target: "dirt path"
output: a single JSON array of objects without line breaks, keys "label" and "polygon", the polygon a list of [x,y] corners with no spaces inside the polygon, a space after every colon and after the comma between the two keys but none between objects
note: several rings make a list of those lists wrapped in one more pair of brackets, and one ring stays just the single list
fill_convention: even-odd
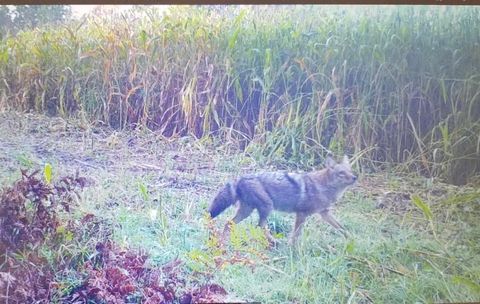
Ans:
[{"label": "dirt path", "polygon": [[202,152],[193,144],[186,139],[181,147],[176,143],[160,138],[153,132],[144,130],[117,132],[109,128],[101,127],[85,128],[74,122],[67,122],[62,119],[33,114],[3,113],[0,116],[0,164],[4,169],[0,175],[9,176],[23,168],[39,169],[43,167],[46,162],[50,163],[61,172],[73,172],[77,171],[88,176],[130,174],[141,177],[147,174],[154,174],[159,176],[160,185],[176,188],[194,187],[198,190],[210,190],[210,187],[184,179],[188,176],[207,175],[221,177],[216,169],[216,162],[211,155]]}]

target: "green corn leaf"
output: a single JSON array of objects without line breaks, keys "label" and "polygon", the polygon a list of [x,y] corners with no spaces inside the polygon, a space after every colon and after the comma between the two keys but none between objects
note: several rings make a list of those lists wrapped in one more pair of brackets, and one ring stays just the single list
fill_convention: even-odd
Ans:
[{"label": "green corn leaf", "polygon": [[345,246],[345,252],[349,254],[352,254],[354,252],[355,244],[355,243],[353,239],[349,241]]},{"label": "green corn leaf", "polygon": [[431,220],[433,215],[430,208],[428,204],[422,200],[417,194],[411,196],[412,201],[417,207],[421,209],[428,220]]},{"label": "green corn leaf", "polygon": [[140,33],[139,38],[143,46],[145,46],[147,39],[147,34],[145,30],[142,30]]},{"label": "green corn leaf", "polygon": [[228,47],[230,51],[233,50],[234,47],[237,40],[238,35],[241,29],[242,28],[237,28],[234,32],[230,38],[228,43]]},{"label": "green corn leaf", "polygon": [[148,197],[148,192],[147,188],[143,183],[139,183],[138,186],[140,192],[142,196],[145,201],[148,201],[149,195]]},{"label": "green corn leaf", "polygon": [[480,285],[467,278],[459,276],[453,276],[452,278],[452,282],[456,284],[458,284],[466,286],[474,292],[478,294],[480,294]]},{"label": "green corn leaf", "polygon": [[47,163],[46,162],[44,169],[44,176],[47,183],[51,183],[52,177],[52,168],[51,164]]},{"label": "green corn leaf", "polygon": [[0,61],[4,63],[8,63],[9,56],[8,51],[6,48],[5,50],[1,51],[0,52]]}]

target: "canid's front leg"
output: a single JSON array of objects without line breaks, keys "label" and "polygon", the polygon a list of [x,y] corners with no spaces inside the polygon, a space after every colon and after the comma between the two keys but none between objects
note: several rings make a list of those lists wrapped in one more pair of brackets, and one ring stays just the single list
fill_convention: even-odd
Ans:
[{"label": "canid's front leg", "polygon": [[224,229],[222,238],[225,240],[229,239],[230,235],[230,232],[232,223],[238,224],[240,222],[246,218],[252,213],[253,209],[251,206],[242,202],[239,202],[239,206],[233,219],[226,223]]},{"label": "canid's front leg", "polygon": [[295,244],[302,229],[304,223],[307,217],[308,216],[304,213],[297,213],[296,216],[295,224],[290,236],[289,240],[289,244],[292,245],[294,245]]},{"label": "canid's front leg", "polygon": [[343,234],[346,238],[348,235],[348,233],[346,229],[328,212],[330,211],[323,211],[325,212],[320,212],[322,219],[328,223]]}]

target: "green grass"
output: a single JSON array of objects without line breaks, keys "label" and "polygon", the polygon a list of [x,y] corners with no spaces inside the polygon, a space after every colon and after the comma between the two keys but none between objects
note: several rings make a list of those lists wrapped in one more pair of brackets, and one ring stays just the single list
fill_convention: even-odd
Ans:
[{"label": "green grass", "polygon": [[[53,254],[81,260],[112,230],[112,237],[119,245],[145,249],[151,254],[150,264],[161,265],[177,257],[185,261],[192,277],[196,276],[194,270],[206,271],[208,280],[221,284],[235,298],[266,303],[291,302],[306,303],[321,302],[360,303],[402,303],[465,302],[478,300],[480,296],[479,226],[478,222],[480,193],[475,187],[445,185],[436,180],[390,173],[369,175],[361,173],[359,186],[347,192],[334,212],[353,236],[347,239],[316,217],[309,218],[296,249],[288,247],[285,236],[291,231],[293,215],[276,212],[270,217],[270,224],[279,237],[279,245],[270,251],[262,247],[260,234],[253,227],[257,221],[257,214],[238,225],[237,245],[230,245],[224,253],[218,253],[209,238],[213,232],[204,217],[207,207],[218,188],[228,179],[244,172],[252,172],[267,169],[253,158],[243,153],[226,154],[228,146],[205,146],[188,139],[172,142],[161,140],[152,141],[152,134],[141,131],[117,133],[118,143],[115,147],[108,144],[109,133],[99,132],[94,155],[87,149],[78,149],[82,140],[78,133],[65,134],[61,141],[46,129],[32,135],[30,131],[37,124],[45,124],[49,119],[24,121],[29,128],[18,129],[15,138],[10,138],[13,118],[3,115],[0,138],[11,139],[11,144],[0,147],[3,156],[0,160],[5,168],[19,167],[19,156],[36,161],[32,165],[42,171],[46,162],[52,163],[52,178],[72,173],[79,169],[81,174],[96,181],[84,190],[74,217],[80,219],[86,213],[92,213],[104,219],[95,234],[82,245],[69,242],[60,247],[63,253],[52,253],[47,247],[41,252],[47,258]],[[57,274],[65,291],[74,288],[80,279],[76,274],[66,272]],[[236,262],[217,267],[209,260],[218,256],[226,261],[237,254],[242,262],[251,261],[253,267]],[[20,177],[18,170],[0,171],[0,183],[7,184]],[[220,230],[234,212],[233,207],[213,221]],[[109,166],[84,166],[72,159],[84,159],[90,155],[92,163],[100,159]],[[137,164],[153,164],[157,170],[139,170]],[[47,149],[55,147],[49,155],[36,148],[40,143]],[[416,205],[409,197],[414,193],[422,203]],[[140,147],[151,154],[131,153]],[[130,139],[135,139],[136,147],[127,146]],[[432,216],[426,216],[426,205]],[[66,162],[64,155],[69,155],[71,159]],[[383,208],[376,207],[383,200]]]},{"label": "green grass", "polygon": [[273,259],[280,257],[285,258],[270,265],[282,273],[261,266],[253,271],[245,268],[232,267],[219,275],[221,282],[243,296],[266,303],[291,301],[302,302],[367,302],[367,296],[375,302],[401,303],[455,301],[473,301],[478,299],[478,282],[476,285],[477,293],[461,284],[456,284],[455,276],[468,276],[470,281],[477,282],[479,277],[478,258],[475,252],[479,246],[470,247],[467,251],[459,252],[451,245],[447,248],[448,239],[434,240],[428,230],[414,228],[414,225],[424,225],[421,220],[402,225],[399,216],[386,215],[372,208],[373,202],[354,199],[344,203],[338,211],[339,217],[353,234],[352,239],[347,240],[323,223],[312,219],[307,226],[297,250],[293,250],[284,243],[269,255]]},{"label": "green grass", "polygon": [[426,175],[439,176],[455,184],[466,184],[479,174],[480,94],[480,76],[476,68],[480,63],[478,49],[480,14],[478,7],[426,6],[253,6],[233,6],[210,8],[199,6],[173,6],[163,14],[153,8],[135,8],[123,15],[99,14],[55,28],[40,28],[0,39],[0,67],[0,108],[33,110],[54,115],[84,117],[91,121],[101,121],[117,129],[139,125],[153,129],[167,137],[190,136],[228,142],[262,158],[265,162],[307,168],[320,163],[328,150],[358,155],[361,167],[378,169],[387,165],[403,165],[403,169],[419,171]]},{"label": "green grass", "polygon": [[[457,204],[441,202],[430,205],[437,238],[432,234],[431,226],[420,208],[407,201],[406,210],[398,211],[376,208],[376,201],[357,191],[348,193],[335,212],[337,216],[352,234],[351,238],[347,239],[316,217],[309,218],[297,249],[289,247],[284,236],[279,239],[279,246],[269,251],[255,246],[255,237],[250,237],[251,243],[244,245],[242,251],[254,247],[268,258],[262,259],[255,255],[248,255],[254,262],[255,266],[251,267],[239,264],[227,265],[220,269],[200,268],[211,272],[212,280],[222,285],[237,298],[265,303],[291,302],[306,303],[318,302],[367,303],[371,300],[376,303],[424,303],[478,300],[480,272],[479,246],[474,239],[479,236],[480,228],[476,220],[478,216],[478,192],[467,189],[462,201],[457,188],[453,193],[449,190],[449,195]],[[205,211],[218,186],[225,180],[225,176],[233,176],[242,169],[239,164],[252,162],[245,156],[237,155],[238,163],[231,162],[229,167],[222,156],[210,151],[209,157],[222,163],[211,178],[204,177],[191,184],[186,183],[191,177],[189,173],[168,169],[160,176],[153,174],[133,175],[127,172],[113,175],[109,172],[96,172],[103,183],[97,188],[86,190],[81,205],[85,211],[94,212],[114,223],[114,239],[124,246],[147,249],[152,254],[151,263],[162,264],[178,256],[194,269],[202,263],[192,259],[192,251],[209,255],[207,222],[204,218]],[[278,225],[284,234],[290,232],[294,216],[276,212],[271,220]],[[214,221],[220,229],[233,214],[233,208]],[[418,183],[418,180],[392,182],[389,187],[397,189]],[[255,225],[257,219],[255,215],[238,225],[240,230]],[[176,176],[176,182],[163,186],[158,185],[171,176]],[[227,255],[235,251],[234,246],[227,250]],[[147,191],[145,195],[139,184],[143,184]],[[416,186],[420,194],[427,190]],[[463,212],[464,207],[473,209],[468,213]],[[213,189],[203,191],[201,185]],[[433,188],[442,186],[434,183]],[[151,210],[157,210],[154,217]]]}]

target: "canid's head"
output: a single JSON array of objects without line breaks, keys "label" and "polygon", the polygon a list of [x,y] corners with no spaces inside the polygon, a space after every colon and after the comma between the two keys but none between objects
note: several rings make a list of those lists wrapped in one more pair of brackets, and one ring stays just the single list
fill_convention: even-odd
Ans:
[{"label": "canid's head", "polygon": [[342,162],[338,163],[332,158],[328,155],[326,159],[326,164],[332,184],[345,187],[353,184],[357,180],[357,176],[352,171],[350,162],[346,154],[343,158]]}]

